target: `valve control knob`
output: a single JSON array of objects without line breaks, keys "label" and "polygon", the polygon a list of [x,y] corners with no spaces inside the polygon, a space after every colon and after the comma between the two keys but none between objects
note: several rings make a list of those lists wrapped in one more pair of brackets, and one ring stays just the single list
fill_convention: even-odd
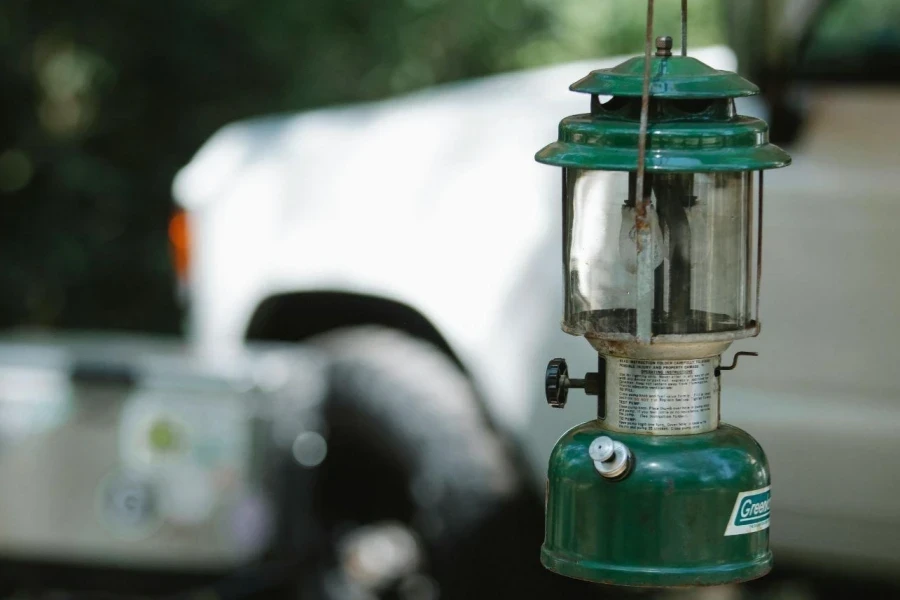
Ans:
[{"label": "valve control knob", "polygon": [[555,358],[548,363],[545,378],[545,391],[548,404],[556,408],[564,408],[566,404],[568,389],[573,388],[584,389],[585,393],[591,395],[600,395],[601,381],[598,373],[587,373],[583,379],[570,379],[568,375],[568,367],[564,358]]},{"label": "valve control knob", "polygon": [[546,398],[549,405],[555,408],[564,408],[566,404],[569,384],[568,369],[565,359],[561,358],[555,358],[548,363],[545,378],[545,388]]}]

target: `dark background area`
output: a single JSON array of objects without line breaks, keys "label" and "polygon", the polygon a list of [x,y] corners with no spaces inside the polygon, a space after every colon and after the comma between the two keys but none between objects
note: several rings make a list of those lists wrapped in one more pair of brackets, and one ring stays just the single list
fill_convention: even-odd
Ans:
[{"label": "dark background area", "polygon": [[[0,5],[0,288],[0,327],[19,325],[59,328],[178,331],[180,315],[166,238],[167,222],[172,210],[170,187],[174,174],[215,130],[236,119],[338,103],[378,99],[435,84],[536,65],[639,50],[644,7],[637,3],[476,0],[307,0],[303,1],[171,0],[144,2],[133,0],[7,0]],[[692,1],[695,44],[721,41],[721,2]],[[658,11],[658,27],[676,31],[678,3],[663,3]]]}]

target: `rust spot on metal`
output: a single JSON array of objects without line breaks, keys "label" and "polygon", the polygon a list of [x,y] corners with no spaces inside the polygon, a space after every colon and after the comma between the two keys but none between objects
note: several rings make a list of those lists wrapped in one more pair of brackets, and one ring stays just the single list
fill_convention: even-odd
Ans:
[{"label": "rust spot on metal", "polygon": [[666,487],[664,493],[667,497],[671,495],[675,492],[674,478],[666,478]]},{"label": "rust spot on metal", "polygon": [[614,355],[627,355],[627,352],[632,343],[623,341],[608,340],[604,343]]},{"label": "rust spot on metal", "polygon": [[642,199],[635,202],[635,206],[638,224],[646,224],[647,206],[649,203]]}]

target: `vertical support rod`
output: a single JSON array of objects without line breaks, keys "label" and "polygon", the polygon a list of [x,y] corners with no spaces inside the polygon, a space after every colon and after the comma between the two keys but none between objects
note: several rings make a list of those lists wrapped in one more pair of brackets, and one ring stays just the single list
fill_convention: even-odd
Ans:
[{"label": "vertical support rod", "polygon": [[758,184],[758,211],[757,252],[756,295],[755,319],[757,324],[758,329],[760,326],[760,291],[762,267],[762,260],[763,250],[762,246],[763,236],[763,229],[764,171],[760,169]]},{"label": "vertical support rod", "polygon": [[598,353],[598,369],[597,373],[598,377],[598,389],[597,412],[598,418],[602,420],[606,419],[606,385],[607,381],[606,364],[606,359],[603,355]]},{"label": "vertical support rod", "polygon": [[688,0],[681,0],[681,56],[687,56],[687,32],[688,10]]},{"label": "vertical support rod", "polygon": [[650,194],[645,193],[645,168],[649,111],[651,58],[653,43],[653,22],[654,0],[648,0],[647,11],[643,81],[636,171],[635,224],[637,251],[637,281],[636,338],[643,343],[649,343],[652,333],[652,315],[654,299],[655,251],[651,220],[648,216],[649,198]]}]

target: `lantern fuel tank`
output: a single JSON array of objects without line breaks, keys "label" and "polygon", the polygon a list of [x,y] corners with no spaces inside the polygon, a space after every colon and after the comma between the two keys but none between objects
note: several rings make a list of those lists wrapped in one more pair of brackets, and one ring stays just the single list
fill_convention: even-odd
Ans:
[{"label": "lantern fuel tank", "polygon": [[722,365],[722,355],[734,341],[759,334],[758,300],[761,265],[763,171],[789,165],[789,155],[768,142],[768,126],[761,120],[736,114],[734,99],[758,93],[757,87],[733,73],[715,70],[687,55],[672,56],[672,38],[658,37],[652,52],[650,1],[647,53],[614,68],[592,72],[570,87],[590,97],[590,112],[562,119],[558,139],[537,153],[537,161],[562,168],[564,308],[562,327],[566,333],[584,337],[598,354],[598,370],[581,378],[571,378],[564,359],[553,359],[548,366],[545,385],[549,404],[564,408],[571,387],[599,397],[597,419],[576,427],[560,438],[549,460],[543,565],[559,574],[595,582],[637,586],[679,586],[720,584],[756,578],[771,570],[772,558],[768,542],[770,478],[764,451],[749,434],[720,421],[722,375],[735,365]]}]

